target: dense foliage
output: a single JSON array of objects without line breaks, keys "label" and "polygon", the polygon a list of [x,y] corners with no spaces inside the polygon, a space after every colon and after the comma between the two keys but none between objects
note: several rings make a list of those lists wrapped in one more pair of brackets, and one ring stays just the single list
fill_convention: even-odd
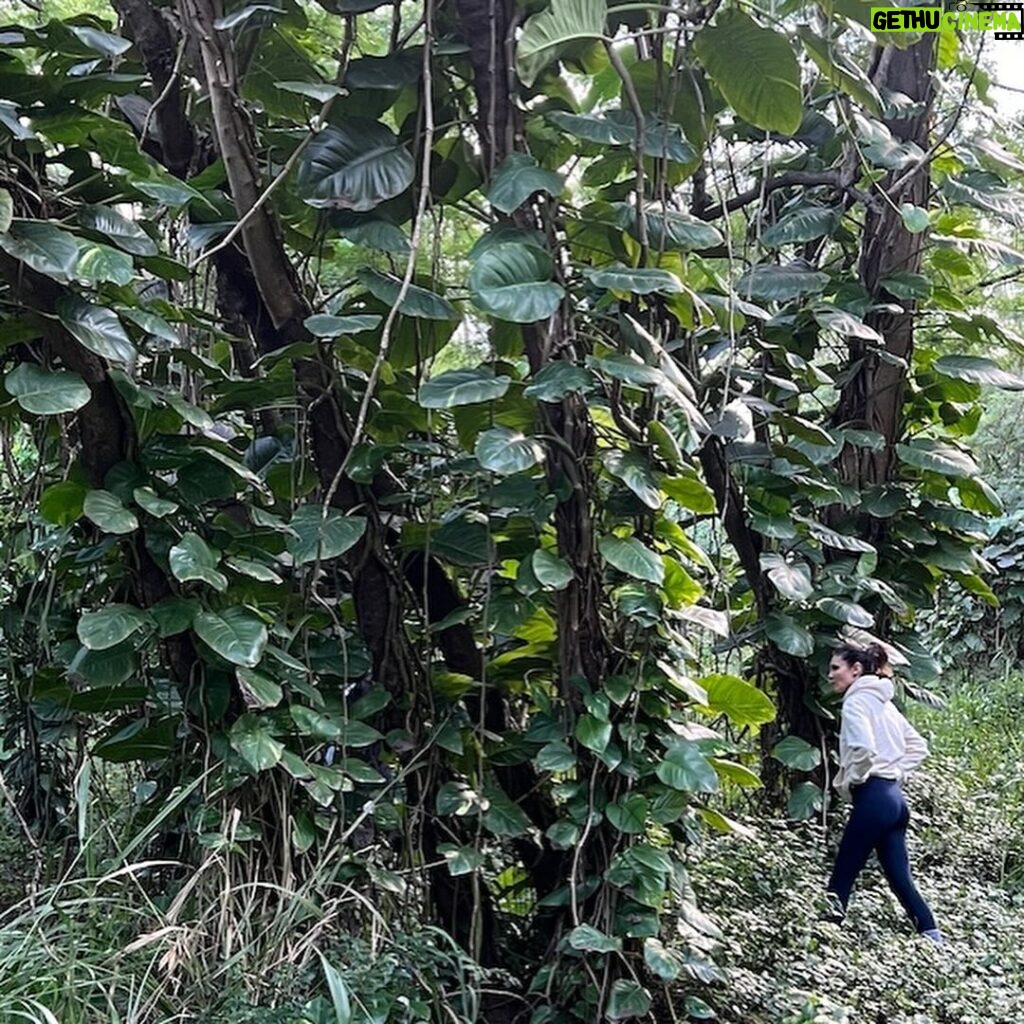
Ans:
[{"label": "dense foliage", "polygon": [[[798,818],[819,812],[828,710],[817,683],[822,658],[840,627],[886,630],[906,653],[912,687],[933,679],[938,664],[910,630],[943,579],[994,602],[980,550],[1001,503],[969,454],[983,386],[1024,387],[991,358],[1018,336],[959,292],[988,265],[1022,258],[990,235],[993,221],[1019,217],[1014,152],[961,126],[966,102],[985,93],[971,54],[952,34],[875,47],[859,6],[791,4],[785,13],[561,0],[534,9],[497,1],[258,3],[119,1],[10,26],[0,34],[0,219],[5,521],[0,649],[6,785],[27,835],[54,828],[97,877],[146,857],[171,905],[129,891],[131,911],[183,933],[161,968],[170,979],[146,1014],[175,992],[175,973],[271,943],[274,920],[297,929],[278,966],[325,972],[333,994],[308,1012],[345,1017],[347,982],[314,956],[327,929],[372,935],[378,914],[420,937],[393,947],[396,967],[431,980],[419,1018],[448,983],[480,994],[488,1020],[615,1020],[671,1012],[674,988],[709,981],[718,971],[687,869],[688,849],[710,832],[742,832],[733,810],[764,778]],[[117,818],[89,821],[90,788],[121,797]]]}]

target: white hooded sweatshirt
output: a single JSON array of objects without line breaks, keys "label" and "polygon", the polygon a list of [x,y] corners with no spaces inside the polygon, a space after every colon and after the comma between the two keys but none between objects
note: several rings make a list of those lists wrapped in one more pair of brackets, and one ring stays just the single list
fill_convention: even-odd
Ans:
[{"label": "white hooded sweatshirt", "polygon": [[892,703],[894,688],[891,679],[868,674],[859,677],[844,693],[839,746],[839,770],[833,785],[846,800],[851,799],[850,788],[873,776],[887,779],[902,780],[925,759],[928,753],[927,743]]}]

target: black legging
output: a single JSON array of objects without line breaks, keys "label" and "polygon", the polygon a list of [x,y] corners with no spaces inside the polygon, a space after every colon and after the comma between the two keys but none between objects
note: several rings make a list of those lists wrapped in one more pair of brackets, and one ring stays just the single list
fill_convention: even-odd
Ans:
[{"label": "black legging", "polygon": [[827,889],[838,896],[845,908],[857,877],[865,865],[872,850],[876,852],[887,881],[919,932],[936,929],[935,917],[915,886],[911,877],[906,844],[906,831],[911,816],[899,782],[871,776],[866,782],[852,789],[853,809],[840,843],[834,868]]}]

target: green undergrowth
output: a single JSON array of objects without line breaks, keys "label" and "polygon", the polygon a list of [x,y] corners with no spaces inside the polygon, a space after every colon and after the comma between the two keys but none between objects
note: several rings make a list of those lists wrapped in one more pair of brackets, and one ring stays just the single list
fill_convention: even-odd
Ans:
[{"label": "green undergrowth", "polygon": [[1015,1024],[1024,1021],[1024,822],[1024,742],[1019,725],[1024,703],[1024,683],[1020,679],[962,682],[951,688],[946,709],[911,708],[910,715],[931,740],[932,757],[907,787],[913,813],[909,851],[917,883],[936,913],[948,943],[940,950],[916,936],[873,861],[861,878],[842,926],[820,920],[820,898],[846,811],[831,816],[827,834],[818,823],[801,825],[762,818],[743,821],[754,834],[707,843],[692,871],[703,908],[713,916],[724,934],[717,955],[723,978],[702,994],[724,1024]]},{"label": "green undergrowth", "polygon": [[[733,814],[747,829],[730,837],[708,837],[692,849],[690,875],[708,932],[720,935],[709,951],[718,967],[689,972],[664,993],[671,1021],[716,1019],[721,1024],[1009,1024],[1024,1022],[1024,823],[1024,738],[1018,725],[1024,706],[1024,682],[1009,678],[950,684],[946,709],[912,708],[910,714],[931,741],[933,754],[907,788],[913,809],[911,855],[919,886],[935,910],[949,943],[939,950],[915,935],[873,864],[864,874],[842,926],[819,920],[820,896],[846,811],[832,814],[827,833],[819,822],[798,824],[760,814]],[[164,862],[141,863],[39,889],[32,897],[13,901],[31,881],[23,834],[11,827],[0,839],[7,871],[0,884],[8,906],[0,912],[0,1020],[69,1024],[340,1024],[365,1024],[474,1024],[485,1019],[484,993],[517,987],[513,978],[482,972],[441,931],[403,929],[393,907],[369,905],[366,894],[339,883],[326,862],[315,877],[289,894],[230,881],[245,875],[238,854],[213,854],[197,872]]]}]

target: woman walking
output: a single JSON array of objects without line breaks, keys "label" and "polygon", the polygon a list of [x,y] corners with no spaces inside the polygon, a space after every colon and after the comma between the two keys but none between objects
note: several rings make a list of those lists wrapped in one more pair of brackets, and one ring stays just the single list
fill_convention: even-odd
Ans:
[{"label": "woman walking", "polygon": [[827,890],[830,909],[840,918],[844,915],[854,883],[874,849],[888,883],[921,935],[940,945],[944,941],[930,909],[913,883],[905,840],[910,814],[900,782],[927,757],[928,745],[891,702],[894,691],[887,653],[879,643],[863,648],[847,644],[834,649],[827,676],[833,690],[843,696],[839,751],[840,767],[834,786],[854,807],[841,840]]}]

